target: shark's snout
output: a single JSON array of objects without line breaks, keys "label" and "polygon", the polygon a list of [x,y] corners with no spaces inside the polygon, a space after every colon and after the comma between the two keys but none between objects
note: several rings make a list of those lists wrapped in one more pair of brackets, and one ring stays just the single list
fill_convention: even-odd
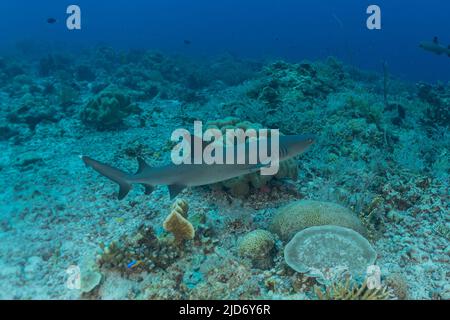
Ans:
[{"label": "shark's snout", "polygon": [[306,135],[305,136],[305,142],[309,145],[311,145],[315,143],[317,138],[316,135],[312,134],[308,134]]}]

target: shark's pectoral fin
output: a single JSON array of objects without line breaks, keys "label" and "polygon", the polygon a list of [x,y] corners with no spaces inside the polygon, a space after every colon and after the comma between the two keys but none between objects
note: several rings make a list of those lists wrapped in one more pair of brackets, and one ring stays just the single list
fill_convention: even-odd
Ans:
[{"label": "shark's pectoral fin", "polygon": [[145,184],[141,184],[143,185],[145,189],[144,193],[146,194],[144,195],[149,195],[154,191],[154,187],[151,185]]},{"label": "shark's pectoral fin", "polygon": [[122,183],[120,184],[119,185],[119,190],[118,199],[120,200],[124,199],[127,194],[128,194],[131,189],[131,185],[126,183]]},{"label": "shark's pectoral fin", "polygon": [[186,187],[182,185],[170,185],[168,186],[170,197],[170,199],[174,199],[177,195],[183,191]]}]

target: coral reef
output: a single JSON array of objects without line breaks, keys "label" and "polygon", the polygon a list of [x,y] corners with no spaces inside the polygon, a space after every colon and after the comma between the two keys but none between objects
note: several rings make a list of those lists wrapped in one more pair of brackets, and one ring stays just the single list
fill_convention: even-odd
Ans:
[{"label": "coral reef", "polygon": [[349,228],[354,230],[365,236],[367,232],[358,217],[349,210],[339,205],[333,203],[308,200],[301,200],[289,204],[277,210],[273,217],[270,227],[271,231],[279,235],[282,240],[289,240],[298,232],[309,227],[325,225],[334,225]]},{"label": "coral reef", "polygon": [[49,101],[43,97],[39,95],[34,95],[30,93],[25,93],[20,99],[17,103],[7,115],[9,122],[14,123],[24,124],[28,125],[30,129],[34,130],[39,123],[43,122],[56,122],[60,119],[60,115],[55,107],[51,106]]},{"label": "coral reef", "polygon": [[187,220],[189,207],[186,201],[179,198],[172,206],[172,210],[168,216],[165,220],[163,224],[164,229],[174,235],[176,242],[180,243],[186,240],[192,240],[195,235],[195,231],[193,225]]},{"label": "coral reef", "polygon": [[369,265],[373,265],[376,259],[377,255],[369,242],[358,233],[350,229],[337,226],[326,225],[326,226],[311,227],[298,232],[285,247],[284,252],[284,257],[287,264],[296,271],[302,273],[306,273],[312,276],[322,279],[328,279],[343,271],[348,272],[354,275],[364,273]]},{"label": "coral reef", "polygon": [[91,270],[86,270],[88,271],[81,272],[81,276],[80,281],[81,286],[80,289],[82,293],[88,293],[93,291],[100,283],[102,279],[102,273]]},{"label": "coral reef", "polygon": [[315,287],[315,292],[319,300],[389,300],[392,298],[390,293],[386,287],[382,287],[378,289],[369,289],[366,281],[361,285],[352,282],[350,278],[347,278],[347,280],[339,282],[334,283],[326,287],[326,291],[322,291],[319,287]]},{"label": "coral reef", "polygon": [[167,241],[159,240],[154,233],[153,229],[142,225],[132,237],[123,237],[118,241],[113,241],[107,246],[102,243],[100,245],[101,252],[97,257],[97,262],[100,268],[105,268],[111,270],[116,270],[122,273],[127,273],[138,272],[144,270],[153,270],[156,268],[166,268],[173,263],[180,254],[178,248]]},{"label": "coral reef", "polygon": [[[313,286],[319,284],[322,298],[385,298],[385,288],[396,299],[449,299],[449,181],[450,174],[448,117],[450,84],[413,84],[397,79],[394,73],[389,73],[388,96],[385,100],[384,75],[361,70],[332,58],[322,61],[283,62],[279,61],[253,62],[229,55],[201,59],[146,50],[119,50],[104,46],[76,50],[72,48],[53,48],[51,52],[35,44],[19,43],[20,53],[0,57],[0,183],[5,187],[0,196],[3,205],[0,214],[0,299],[318,299]],[[185,227],[189,240],[176,241],[163,227],[171,203],[164,188],[156,188],[150,196],[133,189],[128,198],[119,202],[113,196],[117,188],[83,167],[77,155],[84,154],[110,160],[128,173],[135,170],[135,157],[143,157],[154,167],[170,162],[171,134],[176,128],[191,128],[193,120],[214,120],[207,125],[217,128],[276,128],[286,134],[317,133],[317,141],[308,152],[283,163],[276,178],[251,174],[208,187],[189,188],[182,194],[190,208],[189,218],[182,204],[172,216]],[[322,225],[339,226],[355,230],[368,239],[376,253],[383,287],[379,292],[368,291],[361,277],[353,277],[351,283],[333,277],[321,280],[316,274],[295,272],[285,261],[282,248],[298,232]],[[71,265],[81,266],[82,290],[68,290],[63,284],[67,279],[66,268]],[[83,260],[91,261],[98,254],[95,265],[84,265]],[[343,252],[354,252],[351,240]]]},{"label": "coral reef", "polygon": [[259,229],[251,232],[242,237],[239,241],[239,254],[243,257],[247,258],[251,260],[253,265],[257,268],[264,269],[270,268],[273,263],[273,257],[275,246],[274,236],[268,231]]},{"label": "coral reef", "polygon": [[450,124],[450,91],[445,86],[441,85],[432,86],[432,85],[424,83],[418,83],[418,92],[417,94],[420,99],[428,104],[426,111],[426,117],[422,120],[426,123],[432,126],[440,125],[448,127]]},{"label": "coral reef", "polygon": [[396,298],[400,300],[404,300],[408,299],[409,296],[408,291],[408,284],[406,279],[402,274],[398,273],[394,273],[387,276],[385,280],[386,287],[388,287]]},{"label": "coral reef", "polygon": [[93,126],[97,129],[101,130],[117,128],[117,126],[123,123],[124,118],[134,113],[139,113],[140,109],[135,104],[131,103],[130,99],[126,92],[114,86],[109,86],[103,90],[86,104],[80,115],[82,121],[87,125]]}]

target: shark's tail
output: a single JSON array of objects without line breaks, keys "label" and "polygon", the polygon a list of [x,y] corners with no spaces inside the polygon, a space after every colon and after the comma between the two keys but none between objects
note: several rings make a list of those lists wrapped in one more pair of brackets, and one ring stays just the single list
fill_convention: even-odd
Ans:
[{"label": "shark's tail", "polygon": [[89,157],[85,156],[81,156],[81,158],[86,165],[91,167],[102,175],[119,184],[119,193],[118,197],[120,201],[122,199],[127,195],[131,189],[130,176],[129,174],[118,169],[102,163],[95,160]]}]

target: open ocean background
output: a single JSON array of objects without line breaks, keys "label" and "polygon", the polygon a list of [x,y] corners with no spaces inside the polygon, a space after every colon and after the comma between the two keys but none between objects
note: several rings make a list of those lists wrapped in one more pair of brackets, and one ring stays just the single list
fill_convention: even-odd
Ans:
[{"label": "open ocean background", "polygon": [[[380,70],[382,60],[387,61],[393,74],[411,81],[450,81],[450,60],[423,51],[418,46],[420,41],[430,41],[436,35],[444,45],[450,44],[450,2],[443,0],[380,1],[328,0],[282,0],[278,1],[262,0],[230,0],[226,1],[190,0],[170,0],[98,1],[80,0],[75,2],[82,8],[82,31],[71,32],[65,28],[65,8],[73,2],[54,0],[37,1],[18,0],[0,2],[1,46],[8,50],[17,41],[27,39],[38,41],[55,41],[83,46],[104,43],[120,48],[136,48],[157,49],[172,53],[177,52],[195,56],[210,55],[227,52],[243,57],[260,59],[277,57],[293,61],[305,59],[319,59],[332,56],[360,68]],[[382,31],[369,31],[366,27],[366,8],[373,3],[382,7]],[[57,24],[51,25],[44,23],[49,16],[59,20]],[[185,46],[183,40],[190,40],[193,45]]]}]

